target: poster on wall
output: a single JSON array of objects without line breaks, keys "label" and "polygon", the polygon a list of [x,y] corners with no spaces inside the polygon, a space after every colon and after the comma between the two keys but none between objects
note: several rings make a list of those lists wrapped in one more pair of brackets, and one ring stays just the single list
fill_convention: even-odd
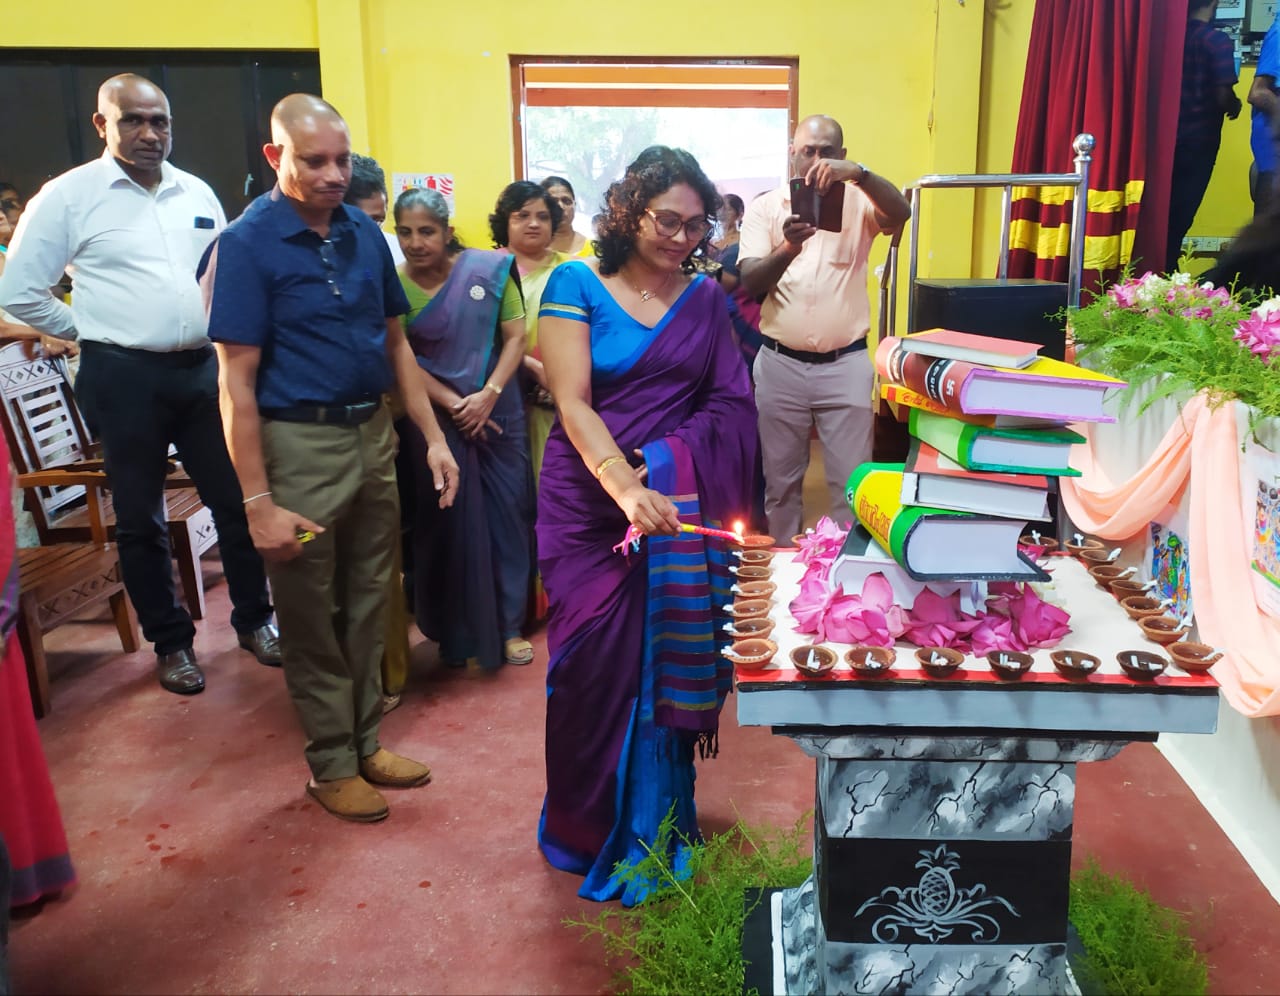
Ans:
[{"label": "poster on wall", "polygon": [[1151,551],[1149,565],[1151,580],[1155,583],[1151,596],[1161,601],[1170,600],[1169,614],[1181,619],[1194,612],[1190,584],[1190,552],[1187,540],[1189,529],[1186,494],[1181,503],[1170,505],[1164,514],[1150,524]]},{"label": "poster on wall", "polygon": [[1242,494],[1245,521],[1252,523],[1250,543],[1250,559],[1255,598],[1260,609],[1274,618],[1280,619],[1280,455],[1252,442],[1246,446],[1246,459],[1242,461],[1245,479]]},{"label": "poster on wall", "polygon": [[448,173],[392,173],[392,188],[389,193],[392,204],[400,193],[407,189],[414,187],[438,191],[446,199],[451,219],[455,212],[453,188],[453,175]]}]

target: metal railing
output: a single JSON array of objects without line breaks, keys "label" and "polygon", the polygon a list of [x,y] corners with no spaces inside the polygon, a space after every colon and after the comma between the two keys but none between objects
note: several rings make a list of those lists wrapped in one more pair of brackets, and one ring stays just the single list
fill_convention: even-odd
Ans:
[{"label": "metal railing", "polygon": [[[1073,197],[1068,265],[1067,299],[1069,307],[1078,309],[1082,280],[1089,173],[1095,142],[1093,135],[1082,133],[1073,140],[1075,172],[1058,174],[936,174],[923,176],[903,190],[911,205],[907,326],[912,329],[915,300],[914,290],[918,275],[918,254],[921,196],[924,189],[955,189],[1002,188],[1000,240],[999,279],[1007,279],[1013,187],[1068,187],[1073,189]],[[893,236],[880,285],[880,334],[896,334],[898,253],[902,234],[900,229]]]}]

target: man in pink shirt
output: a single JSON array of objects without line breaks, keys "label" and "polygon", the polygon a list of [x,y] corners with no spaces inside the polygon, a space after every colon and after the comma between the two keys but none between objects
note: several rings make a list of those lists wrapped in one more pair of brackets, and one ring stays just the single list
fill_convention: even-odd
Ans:
[{"label": "man in pink shirt", "polygon": [[910,217],[910,205],[893,183],[846,157],[841,125],[828,115],[813,115],[800,122],[790,148],[791,176],[803,178],[824,195],[837,183],[845,183],[843,224],[840,232],[821,231],[802,220],[792,209],[788,184],[761,196],[749,205],[741,228],[739,262],[742,286],[751,297],[764,297],[759,326],[765,339],[754,369],[765,482],[765,509],[771,534],[783,540],[799,532],[802,525],[802,482],[808,466],[810,428],[817,426],[831,498],[831,516],[844,524],[852,517],[842,494],[850,472],[871,456],[872,402],[872,365],[865,346],[871,320],[866,271],[871,244],[877,234],[898,228]]}]

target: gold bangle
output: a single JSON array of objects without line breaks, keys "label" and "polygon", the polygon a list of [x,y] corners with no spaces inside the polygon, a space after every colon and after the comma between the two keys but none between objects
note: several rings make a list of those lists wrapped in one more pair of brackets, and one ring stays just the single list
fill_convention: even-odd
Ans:
[{"label": "gold bangle", "polygon": [[626,458],[621,455],[614,455],[603,460],[595,469],[595,475],[597,479],[601,479],[604,472],[614,465],[621,462],[625,462]]},{"label": "gold bangle", "polygon": [[493,382],[489,382],[485,384],[485,388],[491,391],[500,396],[502,393],[503,388],[496,386]]}]

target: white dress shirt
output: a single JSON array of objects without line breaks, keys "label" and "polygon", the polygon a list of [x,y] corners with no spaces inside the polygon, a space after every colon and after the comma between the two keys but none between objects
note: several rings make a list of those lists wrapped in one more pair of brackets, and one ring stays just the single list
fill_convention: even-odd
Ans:
[{"label": "white dress shirt", "polygon": [[[208,342],[205,309],[195,273],[202,255],[227,222],[214,192],[203,180],[164,162],[159,186],[151,192],[131,179],[107,151],[101,158],[71,170],[47,182],[29,202],[17,226],[0,280],[0,305],[21,321],[52,337],[80,339],[160,352],[197,348]],[[71,307],[54,297],[49,290],[67,271],[74,281]]]}]

